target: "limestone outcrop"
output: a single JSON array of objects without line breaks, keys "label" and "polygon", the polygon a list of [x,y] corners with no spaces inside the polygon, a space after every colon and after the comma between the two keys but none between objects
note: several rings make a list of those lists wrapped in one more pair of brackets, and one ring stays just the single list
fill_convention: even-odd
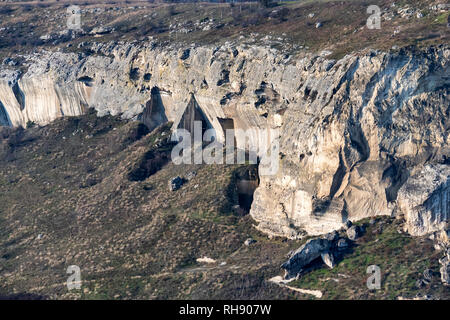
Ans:
[{"label": "limestone outcrop", "polygon": [[450,213],[450,166],[443,164],[438,164],[434,165],[425,165],[422,170],[409,178],[399,191],[398,198],[398,203],[400,208],[406,215],[406,228],[409,233],[413,235],[421,235],[449,229],[448,225]]},{"label": "limestone outcrop", "polygon": [[[449,46],[443,46],[424,49],[403,49],[395,53],[372,51],[348,55],[335,62],[318,53],[292,56],[270,48],[229,44],[221,46],[180,48],[150,42],[145,45],[130,43],[88,44],[89,53],[42,52],[24,57],[24,67],[2,66],[0,73],[0,124],[25,127],[29,120],[43,125],[58,117],[81,114],[88,108],[95,108],[99,114],[121,114],[124,119],[141,119],[151,128],[163,122],[177,120],[190,101],[195,101],[208,125],[216,130],[217,138],[224,141],[224,128],[245,129],[279,129],[279,137],[270,137],[266,144],[279,141],[279,168],[275,175],[261,176],[250,213],[264,232],[294,238],[302,237],[305,233],[317,235],[341,228],[346,221],[381,215],[405,214],[409,231],[416,235],[448,229],[448,169],[450,150],[448,142],[449,116]],[[249,136],[250,145],[258,145],[259,137]],[[428,173],[437,178],[423,179]]]},{"label": "limestone outcrop", "polygon": [[289,279],[296,276],[302,272],[302,269],[316,259],[322,257],[323,261],[328,265],[335,264],[332,258],[332,255],[328,252],[332,244],[329,240],[321,238],[316,238],[308,241],[298,249],[290,255],[289,259],[281,266],[286,272],[285,279]]},{"label": "limestone outcrop", "polygon": [[[297,103],[291,104],[284,113],[280,141],[280,169],[276,176],[261,176],[261,183],[256,192],[251,214],[259,223],[260,229],[275,235],[282,235],[294,238],[303,236],[298,230],[305,230],[310,234],[320,234],[338,229],[349,219],[354,220],[380,215],[405,214],[409,228],[416,236],[440,229],[448,228],[448,188],[446,182],[448,178],[449,79],[445,74],[449,72],[448,50],[423,53],[406,53],[394,56],[384,55],[348,56],[323,71],[315,64],[309,70],[311,77],[304,79],[299,90]],[[426,164],[441,166],[439,180],[426,186],[431,190],[409,202],[398,198],[399,189]],[[426,208],[418,211],[417,206]],[[411,227],[419,224],[424,227]]]},{"label": "limestone outcrop", "polygon": [[440,268],[441,280],[444,285],[450,286],[450,249],[447,249],[445,256],[438,260],[441,266]]}]

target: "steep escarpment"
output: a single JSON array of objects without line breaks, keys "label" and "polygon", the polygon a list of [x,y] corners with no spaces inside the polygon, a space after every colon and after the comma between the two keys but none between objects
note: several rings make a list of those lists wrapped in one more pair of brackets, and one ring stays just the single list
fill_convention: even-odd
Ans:
[{"label": "steep escarpment", "polygon": [[[267,144],[279,143],[278,169],[274,175],[261,176],[250,213],[264,232],[294,238],[307,234],[320,234],[339,228],[348,220],[358,220],[366,217],[406,213],[408,226],[426,225],[426,227],[408,227],[420,234],[448,229],[448,213],[442,214],[448,192],[445,182],[449,170],[439,169],[444,176],[439,183],[421,185],[430,196],[416,201],[398,201],[399,195],[412,194],[400,191],[426,166],[448,168],[449,88],[449,48],[445,47],[416,50],[412,48],[389,53],[374,51],[349,55],[337,61],[327,59],[326,54],[291,56],[270,48],[227,45],[216,47],[195,47],[185,48],[163,47],[153,42],[147,45],[119,44],[90,44],[88,53],[46,52],[26,57],[27,71],[3,70],[0,82],[0,99],[11,126],[25,125],[29,120],[43,125],[60,116],[81,114],[89,107],[95,108],[100,115],[120,113],[124,119],[142,119],[151,129],[162,122],[178,120],[193,97],[207,121],[216,131],[219,140],[224,140],[224,129],[279,129],[280,137],[271,137]],[[250,145],[256,145],[259,138],[250,136]],[[427,205],[426,201],[436,203],[444,201],[444,205]],[[417,206],[425,206],[427,210],[416,210]]]},{"label": "steep escarpment", "polygon": [[[162,163],[163,153],[170,148],[170,124],[160,126],[149,135],[141,123],[108,116],[100,118],[90,109],[85,115],[58,119],[46,126],[33,126],[26,130],[18,128],[1,128],[0,133],[0,292],[1,298],[97,299],[307,299],[311,296],[272,283],[268,280],[280,273],[280,265],[307,240],[286,241],[268,237],[253,227],[254,221],[242,212],[258,180],[256,166],[218,165],[176,165],[172,162]],[[297,282],[288,283],[290,287],[321,291],[323,299],[394,299],[400,296],[410,298],[427,295],[443,300],[449,298],[450,291],[441,284],[439,260],[443,253],[433,249],[433,241],[424,237],[413,237],[397,230],[403,224],[400,219],[378,217],[360,221],[353,226],[367,226],[365,232],[355,242],[345,241],[347,248],[334,256],[336,267],[325,270],[315,263]],[[380,266],[383,276],[381,289],[373,292],[366,289],[368,263]],[[80,266],[82,278],[82,290],[67,290],[67,268],[72,265]],[[177,191],[168,191],[168,182],[178,176],[186,179]],[[428,284],[417,288],[414,282],[423,279],[424,270],[433,276]]]},{"label": "steep escarpment", "polygon": [[[389,55],[370,55],[344,58],[326,72],[314,67],[309,71],[315,75],[306,79],[300,90],[303,101],[289,107],[284,114],[280,149],[283,154],[278,175],[262,177],[260,186],[256,192],[252,213],[253,217],[260,222],[260,227],[271,232],[295,237],[304,230],[311,234],[319,234],[339,228],[347,219],[354,220],[377,215],[392,215],[416,210],[416,206],[423,205],[428,208],[428,215],[406,215],[408,225],[428,225],[414,234],[422,234],[448,228],[448,190],[446,186],[448,175],[448,153],[449,105],[448,50]],[[432,195],[436,200],[424,199],[397,206],[398,190],[427,163],[432,167],[440,163],[446,168],[445,178],[437,179],[438,183],[422,184],[416,193]],[[426,201],[444,202],[444,206],[425,206]]]}]

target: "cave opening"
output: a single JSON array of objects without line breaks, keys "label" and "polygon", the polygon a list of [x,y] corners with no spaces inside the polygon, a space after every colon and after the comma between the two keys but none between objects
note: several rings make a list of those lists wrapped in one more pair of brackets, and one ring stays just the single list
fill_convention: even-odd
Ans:
[{"label": "cave opening", "polygon": [[151,89],[150,100],[146,102],[146,106],[141,116],[141,120],[148,128],[151,131],[159,125],[168,121],[165,112],[165,108],[160,94],[160,90],[158,87],[154,87]]},{"label": "cave opening", "polygon": [[[234,120],[231,118],[218,118],[219,124],[220,124],[224,134],[225,140],[225,144],[232,143],[234,147],[235,145],[236,147],[236,139],[234,133],[235,126],[234,124]],[[234,140],[232,141],[228,141],[229,139]]]},{"label": "cave opening", "polygon": [[247,215],[250,211],[254,198],[254,193],[259,184],[258,165],[251,165],[237,169],[234,174],[234,189],[233,191],[235,203],[235,212],[239,215]]}]

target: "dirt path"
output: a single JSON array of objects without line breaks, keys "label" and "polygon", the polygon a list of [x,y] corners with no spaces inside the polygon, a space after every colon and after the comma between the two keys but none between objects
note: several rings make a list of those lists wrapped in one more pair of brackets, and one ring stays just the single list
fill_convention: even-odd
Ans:
[{"label": "dirt path", "polygon": [[303,289],[289,286],[286,284],[290,282],[295,279],[288,280],[284,280],[281,276],[277,276],[270,279],[269,278],[269,282],[275,283],[281,287],[284,287],[291,290],[305,294],[312,295],[319,299],[323,296],[322,292],[318,290],[313,290]]}]

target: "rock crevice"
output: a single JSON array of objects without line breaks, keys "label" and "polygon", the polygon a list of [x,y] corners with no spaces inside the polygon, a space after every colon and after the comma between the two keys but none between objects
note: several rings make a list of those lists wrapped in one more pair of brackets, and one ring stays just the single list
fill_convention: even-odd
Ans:
[{"label": "rock crevice", "polygon": [[[30,121],[43,125],[59,117],[82,114],[89,107],[95,108],[100,116],[121,114],[125,119],[142,119],[150,129],[164,122],[178,120],[193,96],[204,117],[216,131],[217,139],[225,141],[223,119],[227,119],[235,129],[279,129],[280,152],[279,169],[274,175],[262,176],[249,214],[258,222],[258,228],[268,233],[295,238],[307,234],[317,235],[339,229],[345,221],[380,215],[405,214],[409,231],[416,235],[448,229],[448,171],[436,165],[448,166],[450,152],[448,140],[449,118],[449,47],[444,46],[422,49],[403,49],[395,53],[370,51],[348,55],[337,61],[313,54],[306,54],[286,60],[279,51],[263,47],[227,44],[219,47],[199,47],[183,48],[163,47],[153,43],[145,45],[108,43],[104,44],[92,43],[89,48],[91,55],[57,52],[43,52],[23,57],[29,69],[24,73],[6,66],[0,72],[0,117],[2,125],[25,126]],[[423,197],[406,191],[421,170],[438,170],[440,185],[428,180]],[[258,137],[249,135],[250,146],[259,145]],[[153,88],[160,88],[157,95]]]}]

